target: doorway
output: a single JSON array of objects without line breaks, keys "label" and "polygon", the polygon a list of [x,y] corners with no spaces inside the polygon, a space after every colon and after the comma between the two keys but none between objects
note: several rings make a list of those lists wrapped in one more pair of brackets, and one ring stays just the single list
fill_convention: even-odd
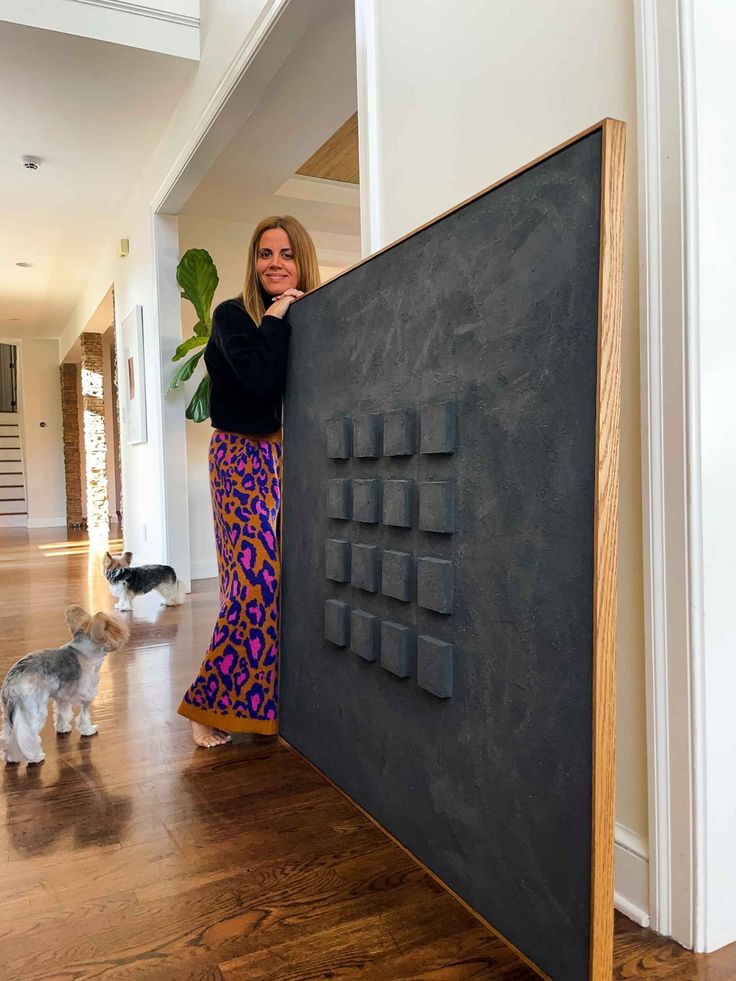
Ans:
[{"label": "doorway", "polygon": [[16,345],[8,343],[0,343],[0,525],[25,524],[27,519],[27,503],[18,399],[18,349]]}]

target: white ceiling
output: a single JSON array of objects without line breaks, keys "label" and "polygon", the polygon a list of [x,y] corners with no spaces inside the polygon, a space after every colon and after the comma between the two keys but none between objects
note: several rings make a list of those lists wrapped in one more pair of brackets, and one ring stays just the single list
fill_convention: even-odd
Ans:
[{"label": "white ceiling", "polygon": [[360,255],[360,220],[358,191],[350,187],[338,186],[340,193],[322,194],[317,186],[313,195],[308,194],[310,178],[304,178],[297,197],[287,194],[296,170],[356,111],[357,95],[355,55],[355,28],[353,4],[340,0],[328,0],[324,15],[301,39],[267,89],[262,98],[181,209],[185,215],[236,222],[254,223],[266,215],[290,213],[301,220],[318,241],[330,241],[333,248]]},{"label": "white ceiling", "polygon": [[[0,188],[2,216],[0,227],[0,336],[58,336],[71,313],[102,244],[109,236],[108,220],[135,185],[142,168],[151,155],[196,66],[192,62],[99,41],[0,22],[0,90],[4,94],[0,111]],[[37,172],[25,170],[19,160],[24,153],[41,157],[43,162]],[[15,267],[18,261],[34,263],[31,269]]]}]

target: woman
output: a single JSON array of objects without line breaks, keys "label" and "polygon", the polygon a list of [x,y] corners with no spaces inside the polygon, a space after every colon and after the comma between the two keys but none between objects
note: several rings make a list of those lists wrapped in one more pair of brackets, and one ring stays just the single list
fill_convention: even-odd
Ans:
[{"label": "woman", "polygon": [[195,744],[208,748],[230,742],[230,732],[276,733],[278,728],[278,647],[280,558],[277,534],[280,502],[281,414],[290,326],[285,319],[290,303],[320,283],[315,248],[306,230],[292,216],[266,218],[258,225],[251,240],[243,296],[222,303],[215,310],[211,335],[204,356],[211,383],[210,403],[213,432],[208,456],[218,562],[220,609],[212,640],[199,671],[177,710],[191,722]]}]

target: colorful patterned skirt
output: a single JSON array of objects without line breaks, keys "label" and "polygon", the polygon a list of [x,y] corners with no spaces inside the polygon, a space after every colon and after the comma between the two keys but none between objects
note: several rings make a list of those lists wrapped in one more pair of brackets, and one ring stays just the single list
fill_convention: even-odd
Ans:
[{"label": "colorful patterned skirt", "polygon": [[280,433],[265,437],[252,437],[215,430],[210,442],[209,465],[219,576],[220,608],[212,639],[196,678],[184,697],[177,712],[191,720],[228,731],[274,734],[278,731],[278,661],[280,561],[278,531],[282,445]]}]

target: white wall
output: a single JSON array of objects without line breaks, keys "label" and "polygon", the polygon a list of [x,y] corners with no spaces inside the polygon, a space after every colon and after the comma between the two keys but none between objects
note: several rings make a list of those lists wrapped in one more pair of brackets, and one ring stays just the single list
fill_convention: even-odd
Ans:
[{"label": "white wall", "polygon": [[[184,214],[179,219],[179,244],[181,255],[189,248],[205,248],[210,254],[218,270],[219,284],[213,302],[213,309],[220,301],[236,296],[242,292],[247,249],[255,224],[205,219]],[[187,448],[191,576],[193,580],[217,575],[209,486],[207,456],[211,430],[210,423],[197,424],[187,421],[186,444]],[[190,336],[196,318],[192,305],[187,301],[182,301],[182,336]],[[314,234],[319,258],[322,242],[326,245],[325,254],[334,254],[331,247],[336,236]],[[201,377],[202,371],[200,366],[186,386],[185,401],[189,401]],[[320,264],[323,279],[330,278],[346,266]],[[356,262],[360,258],[356,253],[352,258]]]},{"label": "white wall", "polygon": [[[186,437],[189,499],[190,555],[192,580],[216,576],[217,570],[208,471],[208,450],[211,431],[210,421],[199,424],[187,420]],[[219,283],[213,302],[213,311],[217,304],[242,292],[247,244],[256,225],[241,223],[216,221],[182,215],[179,220],[179,242],[181,255],[189,248],[204,248],[210,253],[218,271]],[[182,336],[188,338],[196,321],[194,309],[189,301],[182,301]],[[189,402],[202,376],[202,368],[198,367],[192,379],[186,384],[185,401]]]},{"label": "white wall", "polygon": [[20,402],[22,417],[24,462],[27,493],[28,527],[66,526],[66,509],[59,357],[59,349],[57,340],[26,339],[20,342]]},{"label": "white wall", "polygon": [[621,475],[619,544],[617,824],[632,852],[638,876],[646,875],[645,853],[648,835],[641,509],[637,244],[636,95],[632,4],[627,0],[566,0],[553,4],[546,0],[521,0],[515,3],[489,3],[485,0],[467,0],[460,4],[427,3],[422,0],[357,0],[369,15],[357,22],[376,26],[358,53],[359,79],[367,80],[360,138],[373,135],[372,147],[362,147],[361,166],[368,162],[372,190],[370,223],[380,236],[369,244],[374,251],[608,115],[627,122],[625,280],[621,430]]},{"label": "white wall", "polygon": [[736,35],[736,7],[731,0],[693,0],[683,6],[692,10],[693,43],[691,77],[695,87],[690,145],[694,149],[692,178],[695,261],[690,287],[699,309],[694,310],[699,332],[700,378],[699,432],[702,494],[703,578],[703,607],[695,612],[704,641],[704,685],[701,702],[705,759],[704,787],[705,825],[699,832],[705,835],[705,893],[699,897],[704,919],[703,949],[712,950],[736,940],[736,809],[734,695],[736,691],[736,626],[733,591],[736,575],[736,415],[733,378],[736,355],[734,312],[736,308],[736,128],[733,111],[736,100],[736,65],[730,40]]},{"label": "white wall", "polygon": [[[148,442],[129,446],[121,433],[126,547],[134,551],[137,561],[150,562],[168,558],[164,530],[165,505],[161,461],[163,438],[162,428],[163,370],[169,375],[168,366],[161,365],[154,276],[151,205],[226,78],[230,67],[264,8],[272,6],[269,0],[211,0],[203,9],[201,27],[202,49],[197,71],[177,107],[157,149],[116,219],[110,222],[109,240],[61,337],[60,352],[64,357],[113,283],[115,289],[117,330],[125,316],[139,303],[143,308],[144,346],[148,424]],[[124,260],[117,257],[118,240],[124,237],[129,239],[131,253]]]}]

